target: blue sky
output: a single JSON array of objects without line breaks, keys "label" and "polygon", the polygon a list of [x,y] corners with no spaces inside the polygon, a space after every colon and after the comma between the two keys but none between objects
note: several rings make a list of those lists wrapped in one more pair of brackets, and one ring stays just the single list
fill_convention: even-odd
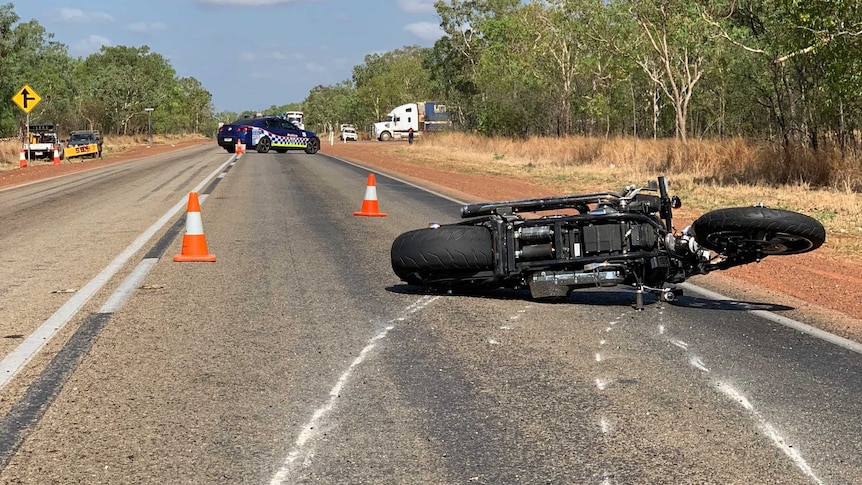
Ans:
[{"label": "blue sky", "polygon": [[318,85],[332,85],[351,78],[353,66],[363,63],[366,55],[391,51],[408,45],[431,46],[442,34],[432,0],[36,0],[10,0],[22,21],[37,20],[57,41],[67,45],[72,57],[84,57],[99,50],[102,45],[147,46],[167,58],[180,77],[195,77],[212,93],[216,111],[259,110],[304,100],[311,89]]}]

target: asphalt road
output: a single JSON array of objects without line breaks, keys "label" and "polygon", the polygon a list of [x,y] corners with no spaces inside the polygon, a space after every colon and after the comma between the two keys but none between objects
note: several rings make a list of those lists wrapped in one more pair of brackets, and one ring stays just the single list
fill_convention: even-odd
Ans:
[{"label": "asphalt road", "polygon": [[[389,245],[400,232],[457,218],[457,203],[381,175],[375,177],[382,218],[354,217],[362,204],[368,170],[319,155],[247,153],[237,160],[210,145],[0,192],[0,380],[0,483],[379,484],[846,484],[862,482],[862,355],[754,315],[749,310],[786,311],[770,302],[715,301],[690,292],[672,305],[651,301],[642,313],[632,310],[633,293],[624,289],[579,291],[566,303],[538,303],[521,292],[501,291],[472,296],[423,294],[401,284],[389,267]],[[203,227],[215,263],[174,263],[173,256],[181,251],[186,199],[192,189],[201,193]],[[24,347],[37,349],[18,366],[11,359]]]}]

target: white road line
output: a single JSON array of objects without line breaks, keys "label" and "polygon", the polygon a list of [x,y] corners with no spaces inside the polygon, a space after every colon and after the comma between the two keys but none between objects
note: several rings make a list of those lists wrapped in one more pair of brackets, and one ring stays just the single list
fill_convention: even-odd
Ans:
[{"label": "white road line", "polygon": [[[774,313],[762,310],[747,310],[751,313],[771,321],[778,323],[852,351],[862,354],[862,344],[844,338]],[[372,170],[367,167],[344,160],[337,157],[331,157],[345,163],[360,168],[371,171],[388,178],[419,189],[447,200],[460,204],[466,203],[396,177]],[[718,293],[702,288],[690,283],[681,283],[680,287],[707,297],[714,300],[733,300]],[[690,363],[704,372],[710,372],[697,357],[692,357]],[[810,467],[803,461],[804,466],[803,471],[807,470],[809,475],[819,484],[823,483],[810,472]],[[794,453],[798,455],[797,451],[784,447],[785,453]],[[659,325],[659,333],[664,335],[665,329],[664,325]],[[613,483],[606,477],[602,484],[608,484]],[[597,353],[596,358],[597,362],[601,362],[601,355]],[[611,332],[612,327],[607,327],[604,332]],[[663,310],[659,310],[659,314],[663,315]]]},{"label": "white road line", "polygon": [[131,295],[143,279],[155,265],[159,260],[156,258],[148,258],[142,260],[135,269],[121,284],[99,311],[101,313],[113,313],[119,310],[122,305]]},{"label": "white road line", "polygon": [[[111,261],[105,268],[67,300],[54,314],[45,321],[11,352],[0,361],[0,389],[4,388],[42,347],[61,329],[71,320],[74,316],[150,239],[182,209],[187,206],[188,196],[186,195],[165,214],[139,236],[126,248]],[[212,179],[226,167],[233,157],[231,157],[198,184],[192,191],[199,191]]]},{"label": "white road line", "polygon": [[[840,346],[846,349],[862,354],[862,344],[844,338],[774,313],[762,310],[747,310],[751,313],[810,335]],[[444,199],[463,205],[467,203],[394,176],[373,170],[369,168],[331,155],[326,155],[332,158],[349,165],[366,170],[421,190]],[[702,295],[714,300],[732,300],[731,298],[686,282],[677,286]],[[659,315],[663,314],[663,310],[659,310]],[[664,333],[662,326],[659,333]],[[611,330],[610,326],[607,331]]]},{"label": "white road line", "polygon": [[[828,332],[771,312],[763,310],[746,310],[750,313],[809,335],[839,346],[851,351],[862,354],[862,344],[833,334]],[[702,295],[714,300],[727,300],[735,303],[731,298],[709,290],[704,289],[689,283],[684,283],[678,286],[683,288]]]},{"label": "white road line", "polygon": [[[313,452],[313,440],[319,436],[322,432],[321,422],[335,406],[336,400],[341,394],[343,388],[351,376],[354,369],[361,365],[365,358],[376,346],[378,342],[382,341],[395,326],[393,322],[402,321],[406,318],[402,316],[392,320],[386,328],[370,339],[368,344],[360,351],[359,355],[348,367],[340,377],[330,392],[328,400],[319,408],[313,414],[309,421],[305,424],[295,442],[293,447],[285,459],[281,468],[275,474],[270,481],[270,485],[282,485],[291,482],[291,474],[293,465],[298,459],[302,458],[303,465],[307,465],[308,459]],[[418,312],[439,298],[439,296],[424,296],[409,306],[405,311],[406,315]]]},{"label": "white road line", "polygon": [[775,446],[791,459],[796,466],[807,476],[819,485],[823,485],[823,483],[797,449],[787,444],[785,439],[754,407],[746,397],[732,386],[723,382],[718,382],[717,387],[721,392],[751,413],[759,428],[768,436]]}]

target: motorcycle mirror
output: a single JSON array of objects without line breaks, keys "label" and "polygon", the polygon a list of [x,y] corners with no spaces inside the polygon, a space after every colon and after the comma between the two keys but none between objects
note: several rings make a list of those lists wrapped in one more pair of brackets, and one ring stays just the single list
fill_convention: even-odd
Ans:
[{"label": "motorcycle mirror", "polygon": [[680,198],[678,196],[674,195],[671,199],[671,206],[673,209],[677,209],[681,207],[682,206],[682,202]]}]

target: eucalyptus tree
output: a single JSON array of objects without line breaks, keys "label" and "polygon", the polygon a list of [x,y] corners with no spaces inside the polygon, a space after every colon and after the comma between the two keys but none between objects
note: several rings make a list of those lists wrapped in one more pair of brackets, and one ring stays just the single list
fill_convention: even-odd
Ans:
[{"label": "eucalyptus tree", "polygon": [[[494,104],[494,96],[500,93],[491,90],[485,84],[489,79],[480,72],[482,67],[494,69],[487,57],[484,66],[480,65],[489,45],[489,39],[485,37],[486,31],[500,25],[494,21],[511,16],[522,7],[520,0],[452,0],[435,2],[434,6],[441,20],[440,25],[446,35],[437,41],[425,64],[429,71],[432,83],[443,88],[448,102],[458,108],[461,125],[468,130],[483,126],[486,131],[497,124],[494,120],[505,120],[505,114],[491,112],[488,103]],[[504,47],[498,45],[498,62],[517,61]],[[490,81],[500,82],[496,77]]]},{"label": "eucalyptus tree", "polygon": [[187,77],[178,79],[170,84],[169,94],[161,104],[161,109],[153,110],[152,117],[156,132],[210,134],[214,133],[216,122],[213,113],[212,96],[195,77]]},{"label": "eucalyptus tree", "polygon": [[[540,69],[535,44],[535,32],[521,10],[507,15],[491,16],[483,20],[480,26],[485,48],[479,56],[473,75],[481,96],[478,105],[481,109],[478,128],[486,134],[523,137],[538,134],[545,134],[549,131],[550,119],[560,120],[560,110],[548,109],[553,105],[549,101],[556,92],[539,73]],[[560,107],[557,103],[553,103],[554,108]]]},{"label": "eucalyptus tree", "polygon": [[[68,125],[72,120],[73,109],[70,101],[71,97],[72,85],[70,72],[73,61],[68,55],[66,46],[52,40],[53,34],[48,33],[36,20],[21,23],[11,4],[0,5],[0,73],[0,90],[10,95],[27,84],[41,97],[40,103],[30,111],[31,124],[41,124]],[[13,135],[22,124],[25,116],[13,103],[0,103],[0,134]]]},{"label": "eucalyptus tree", "polygon": [[18,79],[19,87],[25,83],[39,94],[41,101],[31,112],[31,123],[36,124],[53,124],[59,127],[68,126],[72,121],[74,114],[73,105],[71,101],[73,89],[71,75],[73,61],[69,56],[66,46],[51,40],[53,36],[34,20],[20,24],[15,29],[22,42],[22,47],[14,56],[14,67],[5,73]]},{"label": "eucalyptus tree", "polygon": [[[862,5],[856,0],[813,1],[803,2],[791,0],[725,0],[717,2],[705,2],[703,17],[714,29],[717,35],[736,48],[739,56],[746,56],[756,70],[752,80],[758,89],[756,102],[766,107],[771,120],[778,128],[784,146],[789,149],[803,139],[812,147],[817,148],[821,139],[836,139],[844,151],[848,143],[858,148],[860,124],[862,117],[862,59],[858,54],[862,48]],[[833,134],[826,138],[821,132],[826,128]]]},{"label": "eucalyptus tree", "polygon": [[713,43],[707,24],[703,21],[697,4],[690,0],[638,0],[622,2],[639,28],[630,52],[637,63],[667,98],[674,108],[676,135],[685,145],[688,136],[687,121],[689,110],[697,84],[707,70]]},{"label": "eucalyptus tree", "polygon": [[128,134],[130,130],[130,120],[137,115],[145,115],[144,108],[160,108],[167,100],[175,81],[175,71],[162,55],[150,51],[149,46],[133,47],[123,46],[109,47],[103,46],[100,51],[87,57],[78,67],[75,73],[79,111],[80,115],[109,133]]},{"label": "eucalyptus tree", "polygon": [[344,80],[333,86],[325,86],[319,85],[312,89],[302,105],[305,115],[304,123],[306,127],[320,131],[337,130],[337,125],[341,123],[360,123],[353,114],[355,93],[351,81]]},{"label": "eucalyptus tree", "polygon": [[[390,109],[405,103],[434,98],[440,94],[434,92],[428,71],[422,66],[428,49],[417,46],[405,46],[405,47],[381,54],[366,55],[364,64],[354,67],[352,81],[356,91],[356,100],[352,111],[360,111],[353,114],[363,119],[356,121],[367,123],[380,120]],[[358,110],[357,106],[364,106],[365,110]]]},{"label": "eucalyptus tree", "polygon": [[[22,41],[15,31],[15,26],[19,19],[18,15],[14,12],[14,7],[11,3],[0,5],[0,70],[3,74],[0,78],[0,92],[12,94],[19,88],[20,79],[11,74],[15,68],[15,56],[21,47]],[[0,103],[0,136],[8,136],[17,132],[19,115],[18,108],[11,103]]]}]

